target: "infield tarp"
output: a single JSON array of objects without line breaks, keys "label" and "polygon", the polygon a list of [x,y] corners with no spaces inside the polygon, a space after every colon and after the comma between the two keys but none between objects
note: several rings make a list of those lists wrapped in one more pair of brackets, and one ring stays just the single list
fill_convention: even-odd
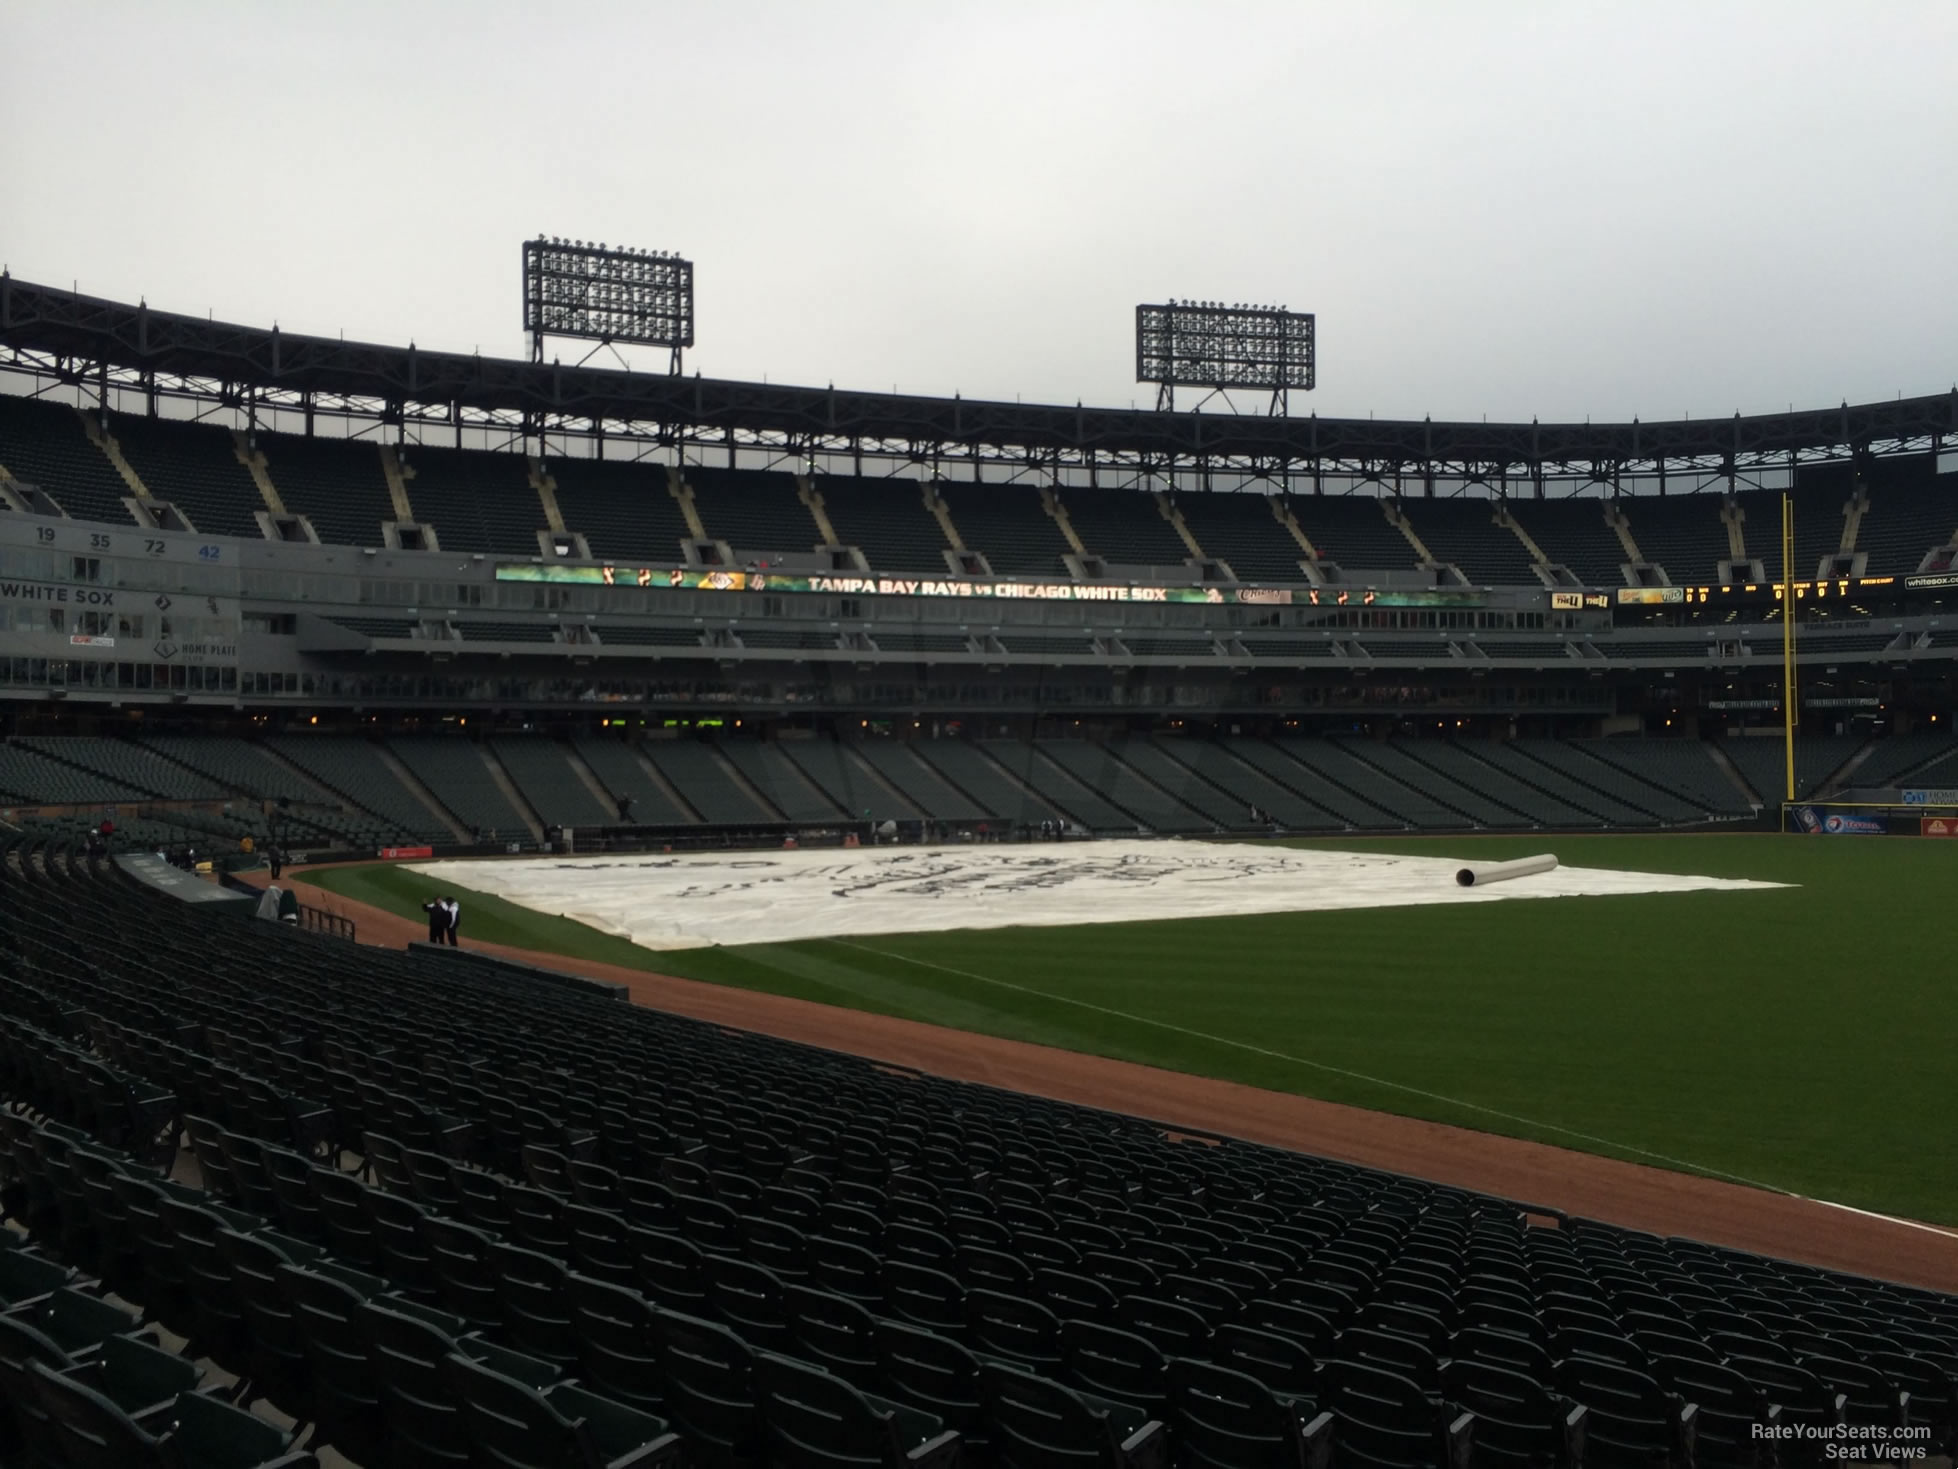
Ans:
[{"label": "infield tarp", "polygon": [[414,866],[437,881],[491,894],[542,912],[570,917],[652,949],[1018,925],[1043,926],[1337,909],[1776,887],[1771,882],[1567,867],[1486,887],[1458,887],[1462,859],[1306,850],[1239,843],[1117,840],[1070,844],[1030,844],[473,861],[447,860]]}]

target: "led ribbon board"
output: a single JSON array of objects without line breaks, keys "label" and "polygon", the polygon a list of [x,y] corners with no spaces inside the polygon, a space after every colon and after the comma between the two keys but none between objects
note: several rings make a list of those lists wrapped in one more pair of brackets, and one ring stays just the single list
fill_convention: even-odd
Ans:
[{"label": "led ribbon board", "polygon": [[1192,587],[1101,583],[990,581],[848,575],[795,575],[730,570],[532,563],[498,563],[493,574],[498,582],[741,592],[812,593],[893,597],[1178,604],[1477,608],[1486,605],[1486,595],[1474,590],[1344,588]]}]

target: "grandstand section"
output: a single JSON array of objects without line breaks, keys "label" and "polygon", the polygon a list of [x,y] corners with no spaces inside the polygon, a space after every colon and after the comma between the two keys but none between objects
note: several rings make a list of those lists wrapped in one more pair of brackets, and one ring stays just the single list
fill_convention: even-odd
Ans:
[{"label": "grandstand section", "polygon": [[491,841],[534,835],[532,818],[515,804],[491,763],[494,757],[488,748],[465,739],[434,735],[397,737],[386,747],[437,802],[466,828]]},{"label": "grandstand section", "polygon": [[93,737],[22,737],[15,741],[19,746],[60,762],[90,772],[161,799],[175,801],[204,801],[228,798],[231,792],[221,785],[177,765],[140,746],[113,739]]},{"label": "grandstand section", "polygon": [[1614,589],[1627,583],[1620,567],[1630,558],[1605,516],[1605,504],[1596,495],[1563,499],[1511,499],[1508,511],[1553,562],[1567,567],[1582,586]]},{"label": "grandstand section", "polygon": [[741,560],[775,561],[784,555],[807,556],[822,538],[808,508],[798,500],[798,487],[792,475],[778,472],[729,471],[690,465],[685,471],[686,482],[694,488],[696,508],[709,537],[727,544]]},{"label": "grandstand section", "polygon": [[433,527],[442,552],[530,557],[538,554],[538,532],[546,529],[541,502],[528,482],[526,459],[518,454],[459,450],[417,444],[397,453],[415,522]]},{"label": "grandstand section", "polygon": [[861,747],[822,737],[812,738],[782,738],[773,748],[788,759],[846,816],[863,818],[881,826],[884,821],[915,821],[928,814],[903,790],[862,759]]},{"label": "grandstand section", "polygon": [[1349,496],[1318,496],[1293,500],[1292,510],[1322,559],[1337,564],[1350,580],[1369,581],[1367,574],[1412,576],[1418,565],[1418,556],[1402,531],[1386,519],[1382,500],[1368,493]]},{"label": "grandstand section", "polygon": [[1718,765],[1710,749],[1699,741],[1619,739],[1576,741],[1571,748],[1601,765],[1661,791],[1672,791],[1693,804],[1703,817],[1743,817],[1755,809],[1746,792]]},{"label": "grandstand section", "polygon": [[584,829],[618,824],[616,803],[602,798],[580,774],[573,762],[578,757],[567,747],[545,736],[498,737],[489,747],[520,794],[545,825]]},{"label": "grandstand section", "polygon": [[784,820],[784,816],[709,743],[686,739],[648,740],[640,749],[668,784],[708,823],[744,826]]},{"label": "grandstand section", "polygon": [[1062,558],[1071,550],[1056,521],[1043,506],[1037,487],[1031,484],[978,485],[938,482],[933,487],[944,501],[967,549],[984,554],[993,572],[1004,577],[1030,577],[1045,580],[1063,579],[1068,575]]},{"label": "grandstand section", "polygon": [[736,740],[723,743],[719,751],[781,817],[792,822],[833,822],[859,814],[839,806],[785,754],[780,744]]},{"label": "grandstand section", "polygon": [[370,812],[402,833],[424,843],[442,843],[456,840],[461,832],[405,785],[374,743],[359,737],[307,734],[272,737],[267,746],[352,806]]},{"label": "grandstand section", "polygon": [[1093,786],[1075,770],[1095,762],[1094,752],[1077,741],[1066,740],[1036,743],[999,739],[978,741],[976,752],[992,762],[1005,778],[1025,792],[1019,806],[1019,822],[1036,827],[1046,819],[1098,833],[1138,834],[1147,830],[1145,820]]},{"label": "grandstand section", "polygon": [[1001,817],[1005,808],[969,791],[906,743],[872,739],[854,747],[854,753],[925,815],[936,822],[974,824]]},{"label": "grandstand section", "polygon": [[914,572],[940,576],[948,570],[945,553],[949,548],[937,519],[925,508],[922,485],[914,478],[870,479],[851,476],[824,475],[813,482],[824,503],[824,510],[842,544],[861,548],[873,570],[893,572]]},{"label": "grandstand section", "polygon": [[1482,585],[1528,586],[1538,581],[1530,553],[1514,532],[1494,519],[1498,503],[1482,497],[1452,499],[1425,499],[1403,503],[1403,509],[1436,562],[1455,565],[1471,583]]},{"label": "grandstand section", "polygon": [[1192,554],[1151,495],[1130,490],[1070,487],[1062,500],[1070,522],[1088,553],[1114,565],[1125,565],[1181,568]]},{"label": "grandstand section", "polygon": [[[1796,502],[1802,786],[1911,771],[1913,741],[1958,717],[1958,642],[1936,553],[1958,530],[1945,445],[1958,425],[1950,395],[1719,424],[1449,425],[1054,408],[823,391],[449,357],[279,334],[280,361],[308,361],[305,393],[263,369],[273,336],[8,281],[0,299],[0,590],[0,701],[12,736],[109,740],[48,759],[25,745],[7,800],[53,807],[136,801],[152,808],[285,798],[322,836],[451,843],[479,830],[534,843],[545,826],[602,827],[626,793],[646,826],[826,825],[877,818],[1021,830],[1059,819],[1087,831],[1172,833],[1236,827],[1256,807],[1285,832],[1614,828],[1749,820],[1776,790],[1782,606],[1772,585],[1715,581],[1723,561],[1777,570],[1780,494]],[[421,385],[392,420],[377,363]],[[436,718],[489,744],[425,739]],[[243,383],[250,411],[209,385]],[[153,344],[131,363],[129,330]]]},{"label": "grandstand section", "polygon": [[1215,831],[1219,824],[1175,797],[1123,760],[1115,748],[1085,741],[1053,740],[1036,745],[1037,756],[1051,761],[1087,788],[1102,795],[1141,828],[1154,833],[1181,834]]},{"label": "grandstand section", "polygon": [[1284,503],[1268,493],[1248,490],[1235,493],[1187,494],[1178,497],[1178,507],[1206,555],[1224,562],[1241,582],[1295,583],[1305,579],[1300,564],[1306,553],[1286,527],[1273,517],[1273,503]]},{"label": "grandstand section", "polygon": [[[1721,521],[1721,498],[1713,493],[1668,497],[1644,496],[1617,503],[1645,563],[1662,567],[1674,586],[1719,581],[1718,563],[1730,556],[1726,525]],[[1778,517],[1774,560],[1779,561]]]},{"label": "grandstand section", "polygon": [[697,822],[701,819],[653,770],[631,745],[620,739],[582,737],[573,741],[576,752],[610,793],[615,805],[620,797],[631,798],[631,820],[654,825]]},{"label": "grandstand section", "polygon": [[131,414],[113,414],[108,430],[152,497],[173,504],[202,534],[257,538],[260,534],[254,511],[265,508],[248,468],[239,461],[232,433],[215,425],[170,422]]},{"label": "grandstand section", "polygon": [[[391,952],[199,913],[98,863],[30,842],[0,852],[0,1099],[6,1103],[10,1318],[40,1356],[25,1376],[78,1421],[121,1434],[137,1384],[175,1406],[164,1428],[174,1461],[305,1469],[324,1445],[360,1465],[424,1461],[431,1443],[464,1459],[525,1437],[657,1465],[806,1434],[812,1400],[889,1464],[948,1465],[969,1447],[1019,1439],[1067,1462],[1178,1463],[1212,1444],[1296,1464],[1306,1447],[1406,1441],[1411,1464],[1448,1463],[1435,1418],[1464,1443],[1555,1443],[1571,1413],[1638,1431],[1661,1463],[1699,1462],[1784,1416],[1768,1404],[1831,1402],[1875,1422],[1910,1400],[1934,1450],[1946,1450],[1958,1305],[1943,1293],[1570,1216],[1535,1202],[971,1083],[628,1004],[569,978],[456,956]],[[222,1400],[241,1367],[279,1424]],[[1668,1455],[1677,1425],[1697,1423],[1696,1457]]]},{"label": "grandstand section", "polygon": [[677,564],[684,559],[680,547],[690,536],[689,528],[669,491],[667,470],[661,464],[564,457],[550,459],[548,471],[556,486],[556,497],[568,531],[584,534],[594,556],[653,564]]},{"label": "grandstand section", "polygon": [[136,523],[122,501],[133,492],[104,454],[88,439],[75,409],[52,401],[27,399],[0,391],[0,461],[12,479],[32,484],[54,499],[69,517],[130,528]]},{"label": "grandstand section", "polygon": [[[1732,763],[1762,803],[1771,807],[1785,798],[1786,789],[1784,748],[1776,739],[1741,739],[1723,740],[1717,748]],[[1798,742],[1796,753],[1796,796],[1812,795],[1840,769],[1865,742],[1852,736],[1811,735]]]},{"label": "grandstand section", "polygon": [[380,547],[383,543],[382,524],[397,519],[375,442],[269,432],[258,435],[257,447],[267,460],[267,472],[289,513],[306,516],[323,543],[356,547]]}]

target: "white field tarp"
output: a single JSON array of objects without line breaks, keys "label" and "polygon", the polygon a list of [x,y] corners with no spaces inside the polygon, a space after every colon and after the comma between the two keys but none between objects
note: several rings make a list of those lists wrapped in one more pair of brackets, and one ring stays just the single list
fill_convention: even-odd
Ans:
[{"label": "white field tarp", "polygon": [[1484,887],[1457,884],[1464,859],[1302,849],[1228,842],[1108,840],[1078,843],[869,848],[450,861],[415,864],[415,870],[440,882],[487,893],[541,912],[568,917],[654,950],[950,929],[1064,925],[1342,909],[1778,887],[1782,884],[1697,876],[1565,867]]}]

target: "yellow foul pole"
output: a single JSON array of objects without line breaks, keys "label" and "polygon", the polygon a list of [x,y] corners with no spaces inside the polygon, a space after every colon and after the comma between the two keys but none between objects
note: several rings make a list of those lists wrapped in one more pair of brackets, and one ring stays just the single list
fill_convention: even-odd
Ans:
[{"label": "yellow foul pole", "polygon": [[1782,541],[1783,689],[1786,783],[1785,800],[1792,804],[1796,795],[1795,737],[1797,719],[1797,704],[1795,648],[1794,543],[1792,498],[1784,492],[1782,503]]}]

